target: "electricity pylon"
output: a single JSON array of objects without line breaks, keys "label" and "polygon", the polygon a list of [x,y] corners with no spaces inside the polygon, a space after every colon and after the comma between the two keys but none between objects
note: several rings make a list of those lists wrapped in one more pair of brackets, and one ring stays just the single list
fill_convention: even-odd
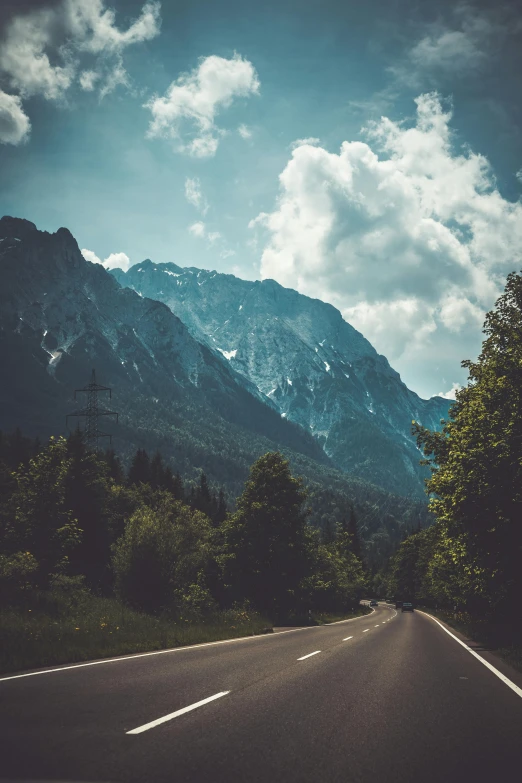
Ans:
[{"label": "electricity pylon", "polygon": [[109,438],[110,443],[112,443],[112,435],[108,433],[102,432],[99,428],[99,418],[102,416],[116,416],[116,423],[118,420],[118,413],[99,406],[98,401],[98,394],[101,392],[109,392],[109,399],[113,396],[110,388],[100,385],[96,383],[95,371],[93,368],[90,383],[84,388],[75,390],[74,395],[75,401],[77,393],[87,393],[87,404],[85,408],[74,411],[66,416],[66,427],[70,417],[85,418],[85,426],[83,432],[83,437],[86,444],[92,448],[97,449],[99,438]]}]

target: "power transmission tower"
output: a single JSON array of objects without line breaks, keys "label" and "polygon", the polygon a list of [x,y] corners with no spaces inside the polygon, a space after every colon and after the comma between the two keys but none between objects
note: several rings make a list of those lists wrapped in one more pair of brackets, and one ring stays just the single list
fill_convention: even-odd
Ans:
[{"label": "power transmission tower", "polygon": [[83,431],[83,435],[85,443],[92,448],[97,449],[99,438],[109,438],[110,443],[112,443],[112,435],[108,433],[102,432],[99,428],[99,418],[103,416],[115,416],[118,422],[118,413],[102,407],[98,404],[98,394],[101,392],[108,392],[111,399],[112,393],[110,388],[97,384],[95,374],[95,370],[93,368],[90,383],[84,388],[75,390],[74,395],[75,401],[77,393],[87,393],[87,404],[85,408],[74,411],[66,416],[66,427],[70,417],[85,418],[85,426]]}]

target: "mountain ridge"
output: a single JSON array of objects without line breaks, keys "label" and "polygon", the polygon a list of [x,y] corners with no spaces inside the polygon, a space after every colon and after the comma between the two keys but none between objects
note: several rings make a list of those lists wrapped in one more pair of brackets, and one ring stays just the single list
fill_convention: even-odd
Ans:
[{"label": "mountain ridge", "polygon": [[283,287],[274,280],[244,281],[232,275],[169,263],[156,264],[148,259],[124,271],[116,269],[110,271],[121,284],[164,302],[179,316],[195,337],[226,358],[237,371],[252,382],[274,405],[281,416],[295,422],[313,435],[326,453],[340,469],[395,491],[398,487],[405,494],[422,492],[422,483],[427,474],[419,464],[419,454],[410,432],[413,419],[435,430],[447,415],[451,402],[437,396],[424,401],[406,386],[387,360],[331,305]]}]

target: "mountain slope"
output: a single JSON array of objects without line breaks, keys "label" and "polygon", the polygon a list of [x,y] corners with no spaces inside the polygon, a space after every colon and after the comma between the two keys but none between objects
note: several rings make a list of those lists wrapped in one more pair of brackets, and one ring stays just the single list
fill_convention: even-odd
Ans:
[{"label": "mountain slope", "polygon": [[421,494],[425,470],[419,466],[419,453],[409,431],[413,418],[434,430],[448,413],[449,401],[439,397],[423,400],[407,388],[385,358],[329,304],[302,295],[271,280],[251,282],[212,271],[178,267],[174,264],[155,264],[148,259],[127,271],[112,270],[119,282],[142,294],[163,301],[185,323],[193,335],[213,349],[216,354],[225,356],[232,367],[250,381],[275,405],[281,416],[300,425],[314,436],[325,452],[339,468],[391,490],[407,494]]},{"label": "mountain slope", "polygon": [[260,438],[246,459],[263,448],[279,446],[292,449],[327,465],[328,461],[310,436],[282,418],[260,399],[261,395],[251,383],[233,370],[225,359],[197,341],[168,307],[122,287],[99,265],[86,262],[69,230],[61,228],[54,235],[39,231],[28,221],[5,217],[0,222],[0,344],[8,383],[3,385],[0,400],[0,429],[29,423],[31,431],[44,435],[62,431],[66,413],[77,407],[72,398],[72,390],[85,384],[94,365],[104,384],[114,387],[113,407],[123,415],[118,439],[130,448],[148,441],[147,430],[155,431],[165,440],[172,439],[170,451],[178,449],[180,439],[196,440],[202,446],[209,437],[216,439],[223,461],[233,458],[235,428]]}]

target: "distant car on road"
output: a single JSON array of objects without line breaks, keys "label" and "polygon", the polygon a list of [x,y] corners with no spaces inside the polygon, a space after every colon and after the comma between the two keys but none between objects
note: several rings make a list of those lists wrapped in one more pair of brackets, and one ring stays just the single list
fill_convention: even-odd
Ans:
[{"label": "distant car on road", "polygon": [[374,599],[375,600],[371,600],[369,605],[372,606],[376,606],[378,605],[378,601]]},{"label": "distant car on road", "polygon": [[403,602],[402,605],[402,612],[409,611],[413,612],[414,610],[412,603],[407,602]]}]

